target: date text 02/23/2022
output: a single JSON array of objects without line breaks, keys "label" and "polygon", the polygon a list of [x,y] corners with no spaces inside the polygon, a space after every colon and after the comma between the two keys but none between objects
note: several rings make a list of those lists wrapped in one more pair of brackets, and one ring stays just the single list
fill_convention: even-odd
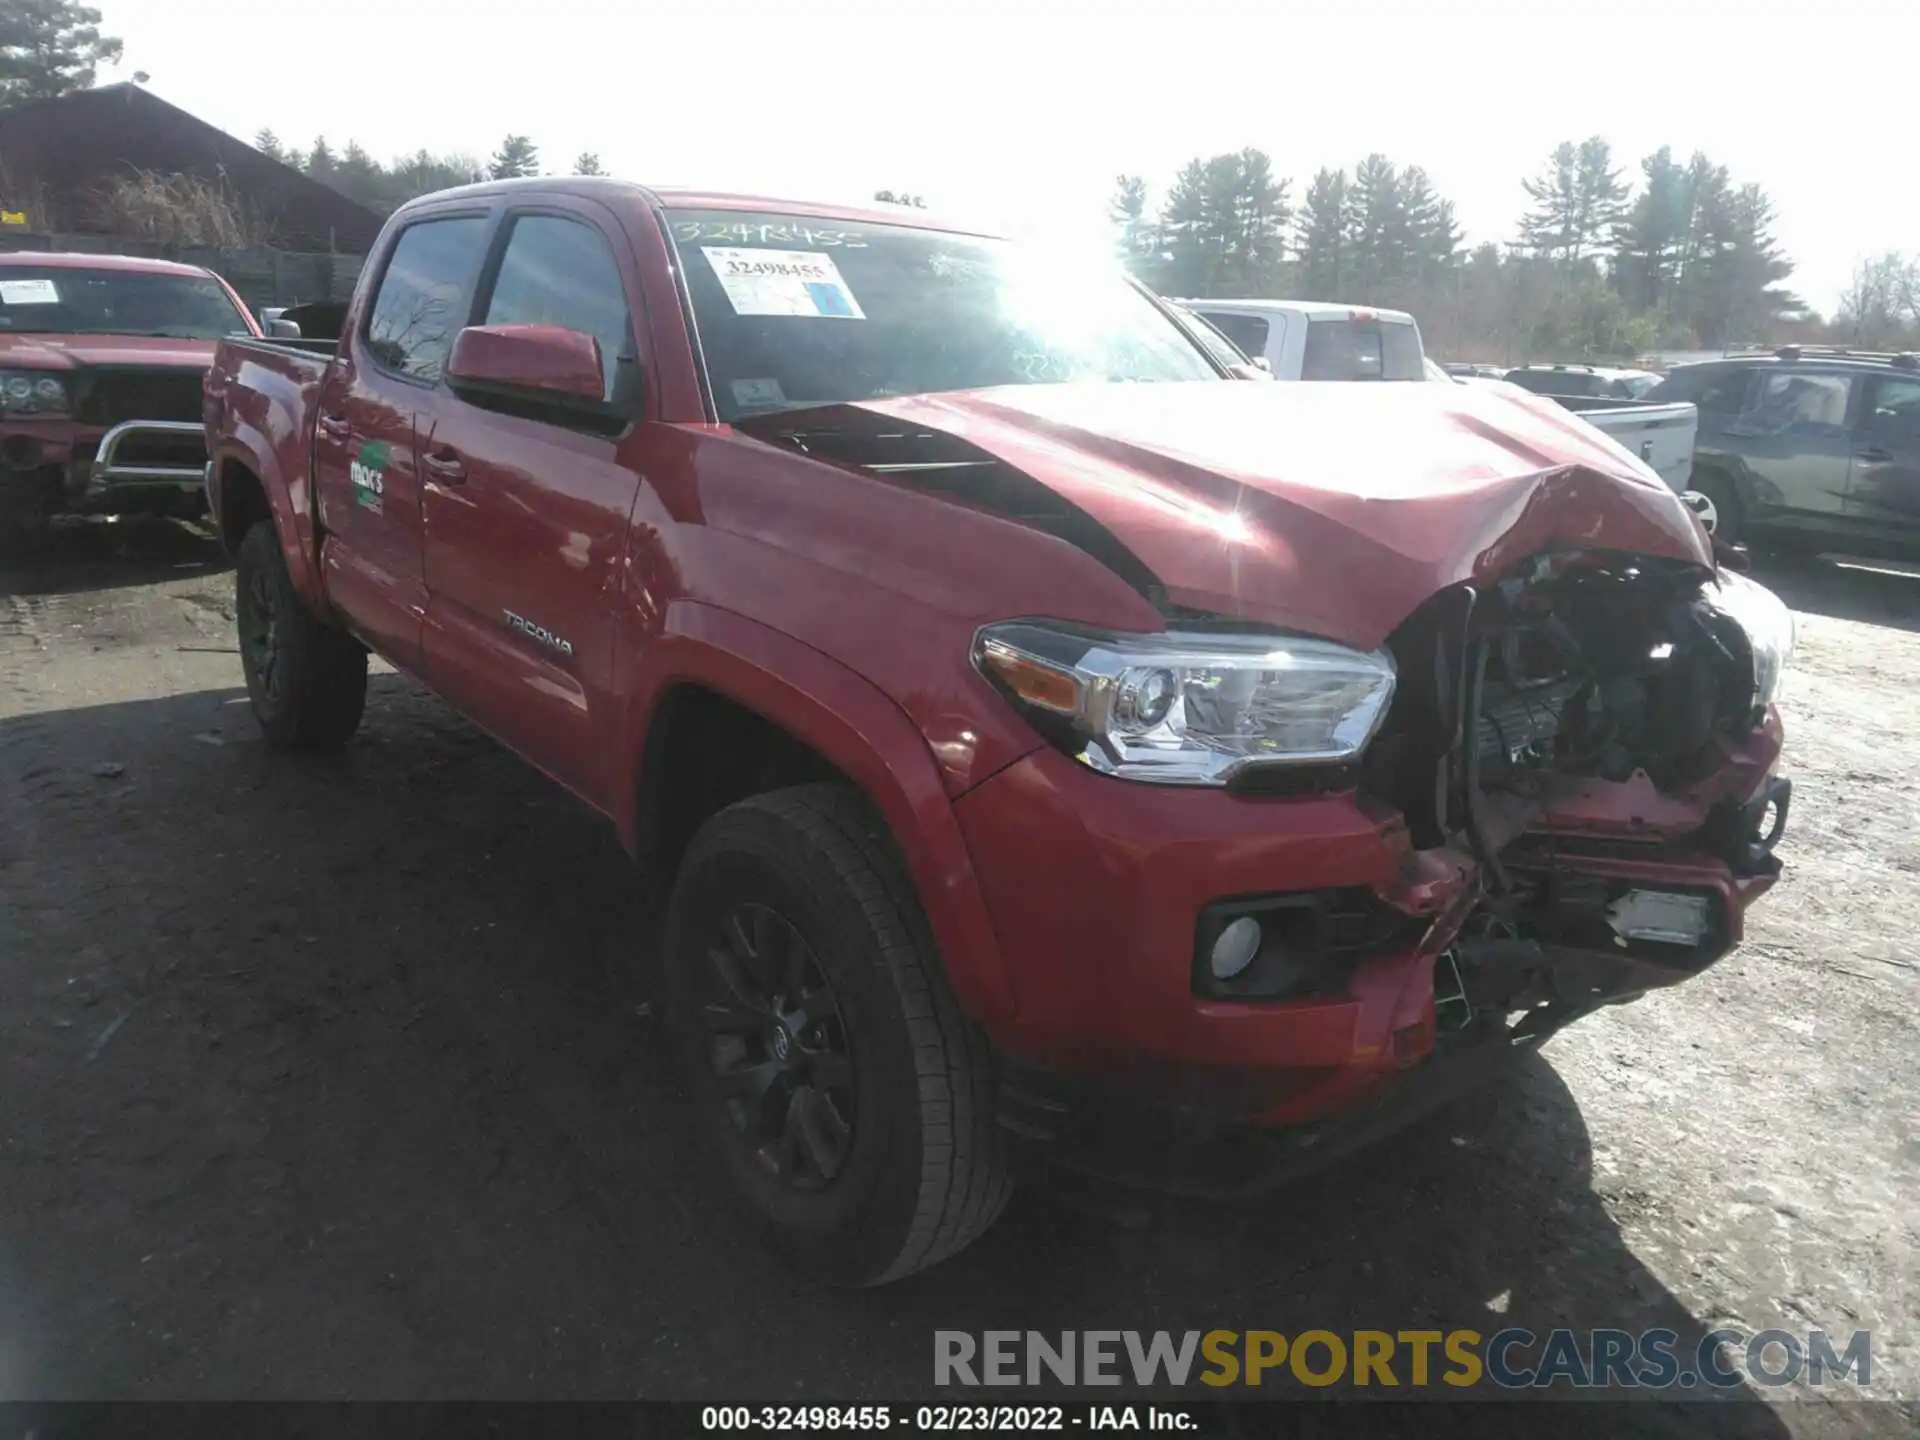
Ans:
[{"label": "date text 02/23/2022", "polygon": [[706,1406],[701,1411],[701,1429],[712,1432],[825,1431],[987,1432],[1154,1431],[1171,1433],[1196,1431],[1199,1422],[1183,1408],[1146,1405],[1050,1405],[1008,1406],[938,1404],[913,1406]]}]

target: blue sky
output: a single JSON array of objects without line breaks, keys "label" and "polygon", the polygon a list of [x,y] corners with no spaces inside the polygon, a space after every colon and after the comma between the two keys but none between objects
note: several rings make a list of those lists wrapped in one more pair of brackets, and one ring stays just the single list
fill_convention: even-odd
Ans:
[{"label": "blue sky", "polygon": [[1297,194],[1318,165],[1350,165],[1370,150],[1426,167],[1474,240],[1510,238],[1526,200],[1519,186],[1560,139],[1605,134],[1628,169],[1662,142],[1683,158],[1696,147],[1768,190],[1780,211],[1778,235],[1799,267],[1790,285],[1829,310],[1859,257],[1885,248],[1920,252],[1920,187],[1911,183],[1913,120],[1908,97],[1920,26],[1913,0],[1818,5],[1693,3],[1577,5],[1349,0],[1319,5],[1189,0],[1176,4],[808,0],[712,0],[680,5],[551,0],[525,6],[492,0],[195,0],[187,24],[178,0],[96,0],[127,58],[105,81],[147,71],[154,92],[243,137],[267,125],[289,141],[357,139],[380,158],[422,146],[487,154],[509,128],[533,135],[550,169],[591,148],[614,173],[662,184],[690,183],[823,198],[864,197],[880,186],[924,192],[941,210],[977,213],[1067,239],[1098,232],[1116,173],[1143,172],[1158,192],[1186,158],[1252,144],[1268,151]]}]

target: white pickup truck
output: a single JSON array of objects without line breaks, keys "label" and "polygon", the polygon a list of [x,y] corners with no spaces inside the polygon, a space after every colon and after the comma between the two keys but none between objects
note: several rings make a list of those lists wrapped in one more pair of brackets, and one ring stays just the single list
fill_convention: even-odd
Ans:
[{"label": "white pickup truck", "polygon": [[1524,375],[1529,382],[1519,386],[1571,409],[1653,469],[1677,492],[1686,494],[1692,466],[1698,410],[1690,403],[1648,404],[1631,397],[1636,386],[1622,378],[1642,372],[1597,371],[1585,366],[1525,367],[1500,379],[1447,374],[1426,358],[1417,322],[1404,311],[1305,300],[1177,299],[1171,303],[1200,317],[1278,380],[1366,381],[1416,381],[1451,380],[1469,384],[1507,384]]},{"label": "white pickup truck", "polygon": [[1552,395],[1553,399],[1608,435],[1660,475],[1673,490],[1685,495],[1691,475],[1698,418],[1697,407],[1690,403],[1646,403],[1636,400]]},{"label": "white pickup truck", "polygon": [[1176,299],[1172,303],[1202,317],[1277,380],[1352,381],[1421,381],[1427,379],[1422,342],[1416,322],[1406,312],[1353,305],[1288,300]]},{"label": "white pickup truck", "polygon": [[[1687,402],[1655,403],[1612,395],[1560,393],[1531,386],[1517,386],[1572,410],[1654,470],[1675,492],[1688,496],[1698,421],[1697,406]],[[1512,380],[1455,375],[1457,383],[1500,386],[1513,384]]]},{"label": "white pickup truck", "polygon": [[1662,476],[1672,488],[1684,494],[1691,473],[1698,418],[1697,408],[1689,403],[1646,404],[1640,397],[1659,383],[1659,376],[1647,371],[1596,367],[1582,364],[1528,365],[1507,372],[1503,381],[1558,402],[1610,436]]}]

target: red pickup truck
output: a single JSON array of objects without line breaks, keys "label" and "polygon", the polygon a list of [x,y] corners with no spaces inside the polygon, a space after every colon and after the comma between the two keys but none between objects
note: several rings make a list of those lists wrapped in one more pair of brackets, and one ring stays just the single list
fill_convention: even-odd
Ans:
[{"label": "red pickup truck", "polygon": [[253,317],[224,281],[205,269],[140,257],[22,252],[0,256],[0,555],[28,546],[56,513],[197,513],[202,502],[205,441],[201,420],[203,379],[221,335],[260,335]]},{"label": "red pickup truck", "polygon": [[744,1208],[821,1273],[852,1284],[893,1279],[957,1251],[990,1224],[1029,1161],[1202,1194],[1250,1193],[1412,1119],[1573,1019],[1699,972],[1739,942],[1745,909],[1774,882],[1789,796],[1774,696],[1793,637],[1791,616],[1770,592],[1718,566],[1708,536],[1660,478],[1552,402],[1461,387],[1240,384],[1155,298],[1117,274],[916,216],[572,179],[491,183],[415,201],[392,217],[334,340],[223,342],[206,386],[210,507],[237,562],[239,640],[254,713],[278,746],[339,746],[361,721],[368,649],[381,653],[611,820],[634,855],[672,883],[664,958],[669,1005],[718,1153]]}]

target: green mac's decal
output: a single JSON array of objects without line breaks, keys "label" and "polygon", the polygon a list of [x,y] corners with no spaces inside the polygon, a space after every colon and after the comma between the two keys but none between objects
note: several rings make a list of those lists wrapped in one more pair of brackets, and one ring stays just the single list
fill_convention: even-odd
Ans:
[{"label": "green mac's decal", "polygon": [[382,513],[384,489],[384,472],[390,459],[390,445],[386,442],[370,441],[363,444],[356,459],[351,462],[349,472],[356,505],[377,514]]}]

